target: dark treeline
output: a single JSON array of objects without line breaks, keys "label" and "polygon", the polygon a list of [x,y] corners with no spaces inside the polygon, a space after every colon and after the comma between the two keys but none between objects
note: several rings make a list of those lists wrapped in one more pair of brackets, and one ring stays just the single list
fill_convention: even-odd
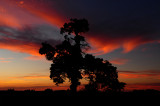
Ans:
[{"label": "dark treeline", "polygon": [[53,97],[70,96],[104,96],[108,97],[121,96],[132,96],[130,97],[134,96],[138,96],[136,97],[140,96],[143,97],[148,96],[146,97],[151,96],[155,96],[160,97],[160,91],[155,90],[151,89],[143,90],[136,90],[125,92],[109,92],[107,91],[103,92],[99,91],[95,92],[87,91],[86,90],[80,91],[77,92],[76,95],[75,94],[73,95],[73,93],[69,90],[64,90],[54,91],[51,89],[47,89],[43,91],[28,90],[20,91],[11,90],[1,91],[0,92],[0,97],[14,97],[19,96],[19,97],[23,96],[34,97],[43,97],[48,96]]}]

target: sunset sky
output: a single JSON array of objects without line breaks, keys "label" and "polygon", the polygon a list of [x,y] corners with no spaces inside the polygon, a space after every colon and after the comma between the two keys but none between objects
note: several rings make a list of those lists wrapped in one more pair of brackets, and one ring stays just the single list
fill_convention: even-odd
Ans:
[{"label": "sunset sky", "polygon": [[[127,83],[126,90],[141,89],[153,89],[160,90],[160,5],[160,0],[0,0],[0,90],[12,88],[19,90],[30,89],[42,90],[47,88],[51,88],[55,90],[62,89],[68,89],[69,83],[68,81],[59,87],[56,87],[55,85],[49,77],[50,73],[50,66],[51,62],[47,61],[44,56],[41,56],[38,51],[41,46],[41,43],[46,41],[54,46],[62,41],[63,36],[60,33],[60,27],[71,18],[77,18],[79,19],[84,18],[88,20],[90,25],[90,32],[83,34],[86,38],[92,48],[87,52],[108,60],[118,68],[119,80]],[[82,80],[82,84],[86,83]]]}]

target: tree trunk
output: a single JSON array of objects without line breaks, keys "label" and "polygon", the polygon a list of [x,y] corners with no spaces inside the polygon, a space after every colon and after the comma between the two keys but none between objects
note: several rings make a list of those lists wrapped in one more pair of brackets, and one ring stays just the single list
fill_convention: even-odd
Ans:
[{"label": "tree trunk", "polygon": [[77,91],[77,84],[76,86],[73,82],[70,86],[70,89],[72,93],[76,93]]}]

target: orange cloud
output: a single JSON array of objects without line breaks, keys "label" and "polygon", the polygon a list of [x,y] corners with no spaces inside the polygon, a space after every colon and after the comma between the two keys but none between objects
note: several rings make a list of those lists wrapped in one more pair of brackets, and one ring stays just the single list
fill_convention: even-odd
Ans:
[{"label": "orange cloud", "polygon": [[24,4],[24,1],[20,1],[19,4],[22,5]]},{"label": "orange cloud", "polygon": [[123,53],[127,53],[133,50],[137,47],[144,44],[149,43],[155,42],[151,40],[144,40],[144,38],[140,37],[135,37],[133,38],[126,39],[122,45],[123,49],[124,49],[123,52]]},{"label": "orange cloud", "polygon": [[88,42],[89,42],[92,48],[90,48],[92,49],[87,52],[95,54],[98,55],[100,55],[108,53],[113,51],[114,50],[118,49],[118,48],[121,46],[115,43],[109,43],[102,40],[100,39],[102,38],[99,38],[95,37],[97,38],[92,37],[88,36],[90,37],[86,37],[88,38]]},{"label": "orange cloud", "polygon": [[93,53],[97,55],[100,55],[112,52],[113,51],[120,48],[123,48],[123,52],[122,50],[123,53],[127,53],[135,49],[141,45],[149,43],[152,43],[156,41],[156,40],[145,39],[142,37],[128,37],[124,38],[120,37],[122,38],[117,37],[116,39],[114,38],[103,35],[101,37],[97,36],[94,36],[86,35],[87,39],[91,46],[92,47],[90,51],[89,52],[89,53]]},{"label": "orange cloud", "polygon": [[1,25],[5,25],[13,27],[21,27],[21,26],[16,18],[12,17],[11,15],[7,15],[1,14],[0,17],[0,23]]},{"label": "orange cloud", "polygon": [[10,50],[16,52],[25,53],[38,56],[42,56],[38,53],[38,48],[40,48],[36,46],[38,45],[30,44],[32,43],[28,44],[24,45],[26,44],[20,45],[16,44],[14,45],[10,44],[6,44],[0,43],[0,49],[5,49]]},{"label": "orange cloud", "polygon": [[9,61],[15,58],[0,58],[0,63],[10,63],[12,61]]},{"label": "orange cloud", "polygon": [[61,21],[60,16],[59,18],[57,14],[55,15],[54,16],[46,13],[41,12],[38,10],[31,10],[31,8],[27,8],[32,14],[36,15],[41,18],[48,22],[49,22],[53,25],[55,26],[56,25],[58,27],[62,26],[64,22]]},{"label": "orange cloud", "polygon": [[[0,25],[5,25],[15,27],[20,27],[21,26],[18,19],[14,16],[13,15],[6,7],[7,6],[5,2],[1,1],[0,2]],[[9,4],[8,6],[10,6]]]},{"label": "orange cloud", "polygon": [[147,84],[148,83],[142,84],[144,83],[140,84],[142,83],[138,84],[127,84],[125,88],[126,91],[141,90],[152,89],[156,90],[160,90],[160,84],[151,83]]},{"label": "orange cloud", "polygon": [[[27,2],[25,2],[25,4],[23,0],[23,5],[22,8],[24,8],[33,15],[39,17],[37,18],[42,18],[44,20],[55,26],[56,25],[57,27],[61,27],[64,23],[64,20],[62,16],[47,5],[48,4],[42,3],[38,3],[37,1]],[[18,2],[21,4],[22,4],[22,1]],[[14,1],[13,3],[15,3]]]},{"label": "orange cloud", "polygon": [[122,65],[126,64],[129,60],[127,59],[116,58],[118,59],[111,60],[109,61],[113,64]]},{"label": "orange cloud", "polygon": [[17,52],[26,53],[37,56],[41,56],[38,51],[38,50],[40,46],[41,45],[38,45],[34,43],[30,43],[14,39],[8,38],[4,38],[6,42],[0,42],[0,49],[5,49]]},{"label": "orange cloud", "polygon": [[0,63],[8,63],[12,61],[10,61],[0,61]]},{"label": "orange cloud", "polygon": [[25,76],[15,77],[11,77],[9,78],[22,79],[49,79],[49,76],[42,75],[38,75],[36,76]]},{"label": "orange cloud", "polygon": [[119,78],[126,79],[132,79],[136,78],[134,79],[141,78],[146,78],[159,79],[160,77],[160,72],[158,71],[119,71]]},{"label": "orange cloud", "polygon": [[[21,28],[27,25],[42,24],[46,22],[35,15],[31,14],[28,10],[24,9],[23,6],[21,6],[17,5],[17,2],[16,1],[6,0],[1,0],[0,3],[0,25],[3,26],[9,26],[15,28]],[[24,1],[20,1],[19,3],[20,5],[24,4]]]},{"label": "orange cloud", "polygon": [[131,73],[133,74],[126,73],[128,74],[122,73],[121,74],[120,72],[119,77],[127,79],[130,78],[140,78],[149,77],[153,75],[145,74],[135,74]]},{"label": "orange cloud", "polygon": [[36,61],[44,59],[44,56],[30,56],[28,57],[23,58],[26,60],[31,60]]},{"label": "orange cloud", "polygon": [[[127,83],[126,88],[125,86],[125,90],[130,91],[135,90],[150,89],[160,90],[160,80],[159,82],[160,76],[160,71],[158,70],[147,70],[145,71],[118,71],[119,79],[121,81]],[[156,83],[158,84],[155,84]]]},{"label": "orange cloud", "polygon": [[10,60],[15,58],[0,58],[0,60]]}]

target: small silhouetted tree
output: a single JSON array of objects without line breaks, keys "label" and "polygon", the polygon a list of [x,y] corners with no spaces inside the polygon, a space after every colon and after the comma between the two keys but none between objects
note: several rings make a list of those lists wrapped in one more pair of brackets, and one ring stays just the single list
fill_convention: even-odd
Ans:
[{"label": "small silhouetted tree", "polygon": [[89,84],[87,86],[86,84],[86,89],[91,91],[104,90],[108,90],[117,91],[115,92],[120,91],[124,88],[126,84],[122,82],[119,82],[118,77],[118,75],[117,68],[113,66],[112,65],[109,61],[105,60],[104,60],[101,58],[94,58],[96,57],[90,54],[86,54],[85,57],[85,69],[86,74],[90,80]]},{"label": "small silhouetted tree", "polygon": [[64,35],[64,40],[61,44],[54,46],[54,47],[47,43],[42,43],[42,46],[39,51],[40,54],[45,55],[47,60],[52,60],[54,64],[51,64],[50,73],[50,78],[58,85],[62,83],[68,78],[71,82],[70,89],[71,91],[76,92],[77,86],[80,85],[80,84],[79,80],[82,79],[82,70],[86,77],[88,75],[89,83],[86,87],[86,89],[91,90],[98,90],[103,88],[118,91],[118,89],[123,89],[122,85],[118,80],[117,68],[107,61],[102,60],[104,59],[98,58],[94,58],[96,57],[90,54],[86,54],[85,52],[89,47],[89,45],[81,34],[89,31],[89,25],[87,20],[85,19],[79,19],[81,20],[75,19],[70,19],[70,22],[64,24],[60,31],[61,34]]}]

